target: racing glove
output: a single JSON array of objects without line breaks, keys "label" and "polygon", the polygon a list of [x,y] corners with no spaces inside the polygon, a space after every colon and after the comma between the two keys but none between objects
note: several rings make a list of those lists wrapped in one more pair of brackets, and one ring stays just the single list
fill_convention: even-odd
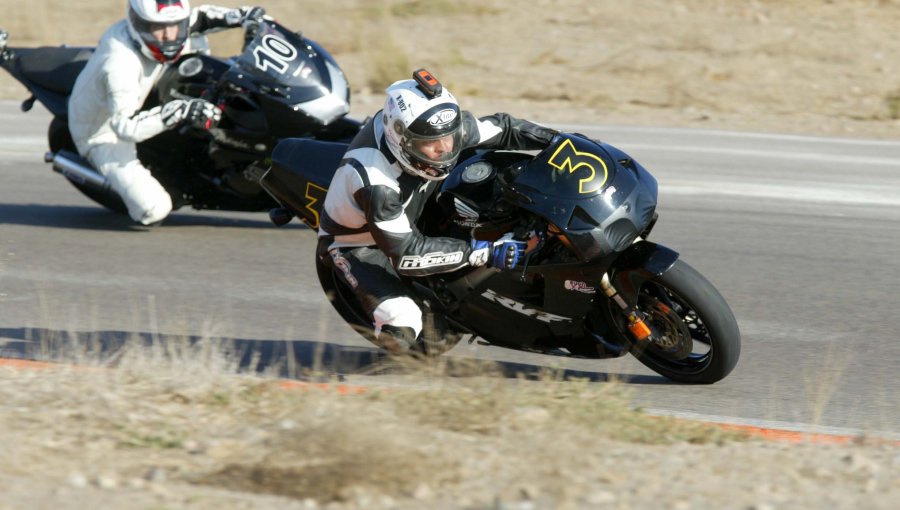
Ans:
[{"label": "racing glove", "polygon": [[486,264],[502,270],[511,270],[524,259],[527,242],[513,239],[512,233],[507,233],[496,241],[471,240],[472,251],[469,257],[469,264],[476,267],[481,266]]},{"label": "racing glove", "polygon": [[226,23],[230,26],[242,26],[245,30],[250,29],[256,30],[262,20],[266,19],[266,12],[264,8],[257,6],[244,6],[227,11],[225,15]]},{"label": "racing glove", "polygon": [[167,129],[170,129],[184,125],[202,129],[210,129],[216,125],[221,117],[221,110],[215,105],[203,99],[195,98],[190,99],[175,99],[163,105],[161,112],[161,116],[163,123]]}]

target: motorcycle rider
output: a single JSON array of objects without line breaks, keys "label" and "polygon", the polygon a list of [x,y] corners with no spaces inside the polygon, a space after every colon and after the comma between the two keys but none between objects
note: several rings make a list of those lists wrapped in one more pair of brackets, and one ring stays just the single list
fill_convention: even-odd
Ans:
[{"label": "motorcycle rider", "polygon": [[551,129],[501,113],[478,118],[468,111],[461,111],[455,97],[426,70],[418,69],[410,80],[397,81],[386,89],[387,96],[383,108],[370,119],[351,143],[332,180],[321,213],[317,255],[327,265],[336,268],[374,322],[376,343],[392,353],[405,352],[415,345],[422,328],[422,312],[401,280],[400,275],[413,277],[452,271],[468,266],[490,265],[503,270],[513,269],[524,255],[527,244],[507,234],[496,241],[464,240],[442,237],[424,237],[415,226],[427,200],[456,163],[461,151],[467,148],[524,150],[545,148],[558,132]]},{"label": "motorcycle rider", "polygon": [[154,224],[163,220],[172,210],[172,198],[137,158],[136,144],[169,129],[185,125],[208,129],[222,114],[214,104],[200,98],[180,99],[143,111],[141,107],[166,67],[183,53],[194,51],[189,37],[233,27],[249,27],[263,19],[265,12],[261,7],[229,8],[207,5],[191,10],[188,0],[128,0],[127,17],[115,23],[104,33],[91,57],[77,79],[68,104],[69,128],[77,149],[108,181],[111,188],[121,196],[132,219],[144,225]]}]

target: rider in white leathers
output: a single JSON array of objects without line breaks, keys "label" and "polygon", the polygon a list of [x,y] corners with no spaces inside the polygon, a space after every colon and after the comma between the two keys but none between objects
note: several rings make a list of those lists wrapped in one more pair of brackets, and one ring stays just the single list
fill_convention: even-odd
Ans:
[{"label": "rider in white leathers", "polygon": [[221,113],[216,106],[202,99],[176,100],[145,111],[140,110],[152,88],[157,82],[168,64],[184,53],[195,51],[188,37],[259,22],[265,11],[258,7],[243,7],[235,9],[203,5],[192,11],[187,0],[129,0],[127,17],[111,26],[104,34],[89,61],[77,79],[68,104],[69,128],[78,151],[107,179],[111,188],[121,196],[132,219],[145,225],[155,224],[163,220],[172,210],[172,199],[166,191],[137,158],[136,144],[169,129],[188,124],[207,128],[218,119]]}]

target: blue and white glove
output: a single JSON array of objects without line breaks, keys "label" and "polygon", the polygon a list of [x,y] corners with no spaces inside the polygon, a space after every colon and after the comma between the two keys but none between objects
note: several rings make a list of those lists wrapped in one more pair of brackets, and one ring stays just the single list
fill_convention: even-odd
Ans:
[{"label": "blue and white glove", "polygon": [[496,241],[471,240],[472,251],[469,257],[469,264],[475,267],[487,265],[503,270],[510,270],[516,267],[520,262],[524,260],[527,243],[524,241],[513,240],[512,233],[507,233]]}]

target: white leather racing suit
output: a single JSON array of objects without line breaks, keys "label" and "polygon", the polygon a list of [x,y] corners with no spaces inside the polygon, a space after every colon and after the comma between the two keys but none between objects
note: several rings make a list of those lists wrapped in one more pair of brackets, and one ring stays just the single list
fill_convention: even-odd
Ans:
[{"label": "white leather racing suit", "polygon": [[[161,107],[140,111],[148,95],[161,76],[167,65],[145,57],[140,50],[137,42],[129,35],[127,21],[123,19],[113,25],[105,32],[88,62],[77,78],[68,104],[69,128],[79,153],[90,161],[99,172],[106,177],[112,189],[121,196],[132,219],[144,224],[155,223],[165,218],[172,210],[171,196],[138,160],[135,144],[163,132],[166,128],[162,120]],[[240,18],[232,13],[236,10],[214,6],[199,6],[191,12],[190,34],[204,34],[240,25]],[[189,37],[184,52],[194,51]]]},{"label": "white leather racing suit", "polygon": [[[399,276],[420,276],[457,270],[467,265],[472,249],[469,242],[453,238],[427,237],[418,232],[416,224],[428,199],[440,185],[440,181],[429,181],[405,172],[390,151],[384,138],[382,112],[378,112],[364,127],[352,142],[332,180],[325,199],[320,220],[318,256],[327,264],[337,269],[362,305],[372,317],[377,341],[388,350],[397,351],[411,348],[422,329],[422,312],[410,297]],[[545,148],[557,133],[551,129],[501,113],[478,118],[468,111],[462,111],[462,148],[528,150]]]}]

